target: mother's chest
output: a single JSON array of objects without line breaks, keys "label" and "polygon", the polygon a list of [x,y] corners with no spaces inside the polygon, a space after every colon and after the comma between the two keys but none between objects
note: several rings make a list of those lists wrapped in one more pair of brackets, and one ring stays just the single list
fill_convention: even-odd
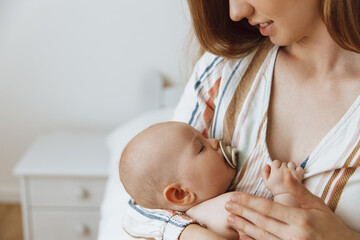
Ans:
[{"label": "mother's chest", "polygon": [[326,90],[321,90],[307,86],[302,86],[292,82],[288,82],[284,79],[274,79],[271,91],[271,96],[268,111],[268,120],[266,140],[271,158],[283,161],[292,161],[299,164],[311,154],[326,137],[332,129],[336,127],[358,96],[353,96],[346,99],[341,97],[342,94],[334,92],[330,89]]}]

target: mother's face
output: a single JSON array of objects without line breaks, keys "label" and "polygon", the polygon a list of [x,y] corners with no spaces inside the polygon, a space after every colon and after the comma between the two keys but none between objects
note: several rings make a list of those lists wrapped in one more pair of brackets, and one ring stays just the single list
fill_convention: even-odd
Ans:
[{"label": "mother's face", "polygon": [[298,41],[306,37],[311,37],[322,23],[319,8],[319,0],[229,0],[230,12],[230,18],[234,21],[238,21],[246,17],[251,25],[258,26],[261,34],[265,36],[269,36],[272,42],[277,45],[285,46]]}]

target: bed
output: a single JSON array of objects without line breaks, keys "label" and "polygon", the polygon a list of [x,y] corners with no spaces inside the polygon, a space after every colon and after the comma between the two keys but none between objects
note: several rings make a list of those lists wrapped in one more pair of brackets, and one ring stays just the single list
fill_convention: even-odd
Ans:
[{"label": "bed", "polygon": [[163,81],[159,78],[154,78],[151,84],[145,84],[146,92],[154,93],[144,99],[145,108],[150,110],[127,122],[121,125],[115,129],[108,135],[106,140],[109,151],[110,160],[109,169],[109,175],[101,207],[101,218],[99,224],[98,240],[134,240],[122,229],[122,219],[124,210],[130,197],[128,195],[125,191],[119,179],[118,170],[118,165],[120,156],[123,149],[132,137],[142,130],[151,125],[159,122],[171,120],[175,107],[183,91],[183,86],[173,86],[163,87]]}]

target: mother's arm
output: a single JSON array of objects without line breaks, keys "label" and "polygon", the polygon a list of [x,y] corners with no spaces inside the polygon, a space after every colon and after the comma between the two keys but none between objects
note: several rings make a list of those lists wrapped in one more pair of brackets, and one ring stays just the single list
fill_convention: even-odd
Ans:
[{"label": "mother's arm", "polygon": [[231,214],[228,218],[229,224],[234,228],[258,240],[265,239],[269,240],[276,239],[325,239],[329,240],[334,239],[360,239],[360,234],[346,227],[341,221],[326,205],[322,200],[308,191],[304,185],[293,179],[292,174],[286,174],[284,180],[287,188],[290,193],[300,204],[301,208],[288,207],[270,200],[242,193],[233,193],[230,197],[231,201],[226,204],[226,208]]}]

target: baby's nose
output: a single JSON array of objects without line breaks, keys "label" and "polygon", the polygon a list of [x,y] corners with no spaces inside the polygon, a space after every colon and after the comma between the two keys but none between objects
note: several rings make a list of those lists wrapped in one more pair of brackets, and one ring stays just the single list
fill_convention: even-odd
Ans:
[{"label": "baby's nose", "polygon": [[211,146],[214,150],[217,150],[219,147],[219,140],[215,138],[212,138],[208,139]]}]

